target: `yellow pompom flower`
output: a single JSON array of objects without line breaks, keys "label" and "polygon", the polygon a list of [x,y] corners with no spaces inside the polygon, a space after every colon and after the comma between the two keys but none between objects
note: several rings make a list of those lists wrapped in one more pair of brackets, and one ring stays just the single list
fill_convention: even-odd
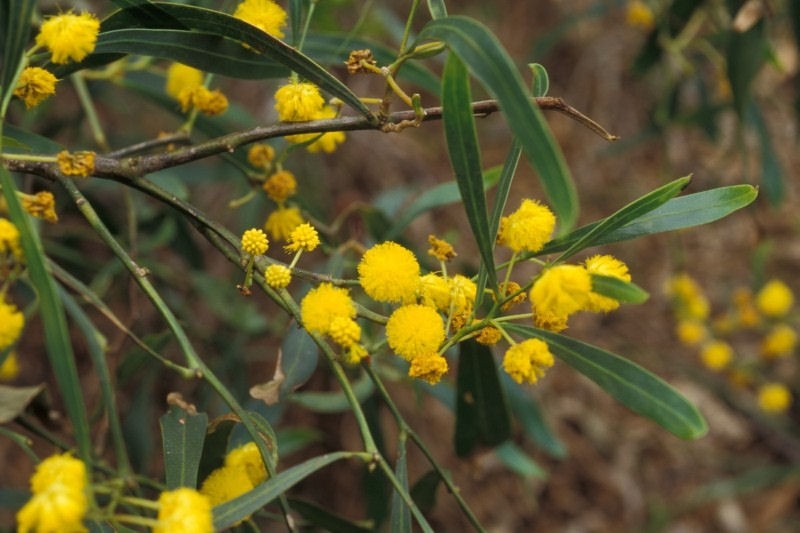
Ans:
[{"label": "yellow pompom flower", "polygon": [[[610,255],[594,255],[586,260],[584,264],[587,271],[591,274],[595,274],[612,277],[628,282],[632,280],[626,264]],[[585,309],[594,312],[609,312],[619,307],[619,302],[615,299],[591,292]]]},{"label": "yellow pompom flower", "polygon": [[30,481],[33,497],[17,512],[18,531],[23,533],[32,532],[70,532],[87,531],[82,522],[88,508],[88,499],[86,493],[86,467],[83,462],[67,454],[50,456],[38,465]]},{"label": "yellow pompom flower", "polygon": [[331,339],[340,346],[347,348],[358,343],[361,337],[361,329],[357,322],[351,318],[343,316],[337,316],[331,321],[328,333]]},{"label": "yellow pompom flower", "polygon": [[410,250],[392,241],[388,241],[372,247],[364,254],[357,268],[359,276],[359,281],[366,294],[376,301],[381,302],[399,302],[406,303],[414,301],[420,279],[420,268],[416,258]]},{"label": "yellow pompom flower", "polygon": [[495,344],[501,340],[502,335],[499,329],[493,326],[486,326],[481,329],[475,339],[478,343],[490,346]]},{"label": "yellow pompom flower", "polygon": [[715,371],[721,370],[729,364],[734,354],[732,347],[726,342],[719,340],[713,340],[705,345],[700,352],[700,357],[704,365],[709,369]]},{"label": "yellow pompom flower", "polygon": [[394,352],[407,360],[411,361],[418,356],[424,356],[435,352],[445,339],[445,333],[443,320],[436,310],[431,307],[415,304],[400,307],[393,312],[386,325],[386,332],[387,342]]},{"label": "yellow pompom flower", "polygon": [[673,299],[677,308],[676,312],[679,317],[687,319],[705,320],[709,315],[710,307],[708,301],[701,288],[694,279],[687,274],[683,273],[674,276],[669,282],[667,292]]},{"label": "yellow pompom flower", "polygon": [[442,356],[436,353],[418,356],[412,359],[408,373],[409,377],[421,379],[432,385],[438,384],[443,375],[447,373],[448,369],[448,364],[446,359]]},{"label": "yellow pompom flower", "polygon": [[303,325],[308,331],[318,334],[328,334],[333,322],[337,317],[356,318],[356,308],[347,289],[336,287],[329,283],[323,283],[308,292],[301,302],[301,318]]},{"label": "yellow pompom flower", "polygon": [[268,34],[279,39],[285,37],[282,28],[285,27],[287,15],[283,8],[272,0],[245,0],[237,6],[233,16],[258,28]]},{"label": "yellow pompom flower", "polygon": [[780,280],[772,279],[766,283],[756,295],[756,305],[760,312],[764,315],[771,318],[778,318],[786,315],[792,307],[794,302],[794,297],[790,288]]},{"label": "yellow pompom flower", "polygon": [[265,223],[264,228],[273,240],[287,241],[295,228],[305,222],[298,208],[294,207],[279,207],[269,215]]},{"label": "yellow pompom flower", "polygon": [[269,246],[267,235],[260,229],[252,228],[247,230],[242,234],[241,241],[241,245],[242,251],[253,256],[262,255],[268,250],[268,244]]},{"label": "yellow pompom flower", "polygon": [[152,529],[153,533],[210,533],[214,531],[213,525],[212,506],[208,497],[193,489],[183,487],[175,490],[162,492],[158,500],[159,511],[157,517],[157,525]]},{"label": "yellow pompom flower", "polygon": [[528,339],[510,347],[504,356],[502,366],[512,379],[520,384],[524,382],[534,384],[545,374],[546,370],[554,365],[554,359],[547,343],[539,339]]},{"label": "yellow pompom flower", "polygon": [[87,177],[91,175],[94,171],[95,165],[95,153],[91,151],[87,151],[69,152],[65,150],[58,153],[56,157],[58,166],[61,173],[66,176]]},{"label": "yellow pompom flower", "polygon": [[308,82],[291,81],[282,86],[276,91],[275,96],[276,103],[275,108],[278,112],[280,121],[285,122],[301,122],[313,120],[322,108],[324,104],[324,100],[318,88],[315,84]]},{"label": "yellow pompom flower", "polygon": [[8,219],[0,217],[0,259],[5,256],[14,258],[18,262],[22,260],[22,249],[20,243],[20,235],[16,226]]},{"label": "yellow pompom flower", "polygon": [[20,372],[19,360],[16,352],[12,351],[6,357],[0,365],[0,381],[10,381],[16,378]]},{"label": "yellow pompom flower", "polygon": [[560,331],[566,328],[568,316],[585,308],[588,301],[591,288],[591,279],[587,270],[581,266],[571,265],[558,265],[545,270],[534,283],[529,295],[534,315],[534,321],[537,326],[554,331]]},{"label": "yellow pompom flower", "polygon": [[[332,131],[321,133],[310,133],[290,135],[285,136],[287,142],[298,144],[309,142],[313,139],[306,147],[306,150],[311,153],[315,153],[319,152],[330,153],[334,152],[338,146],[346,140],[346,134],[342,131]],[[317,112],[311,116],[306,120],[322,120],[336,118],[337,112],[332,107],[325,105]]]},{"label": "yellow pompom flower", "polygon": [[687,346],[694,346],[699,344],[705,339],[707,332],[703,323],[693,320],[680,320],[676,327],[676,334],[681,343]]},{"label": "yellow pompom flower", "polygon": [[181,63],[171,63],[166,72],[165,92],[174,99],[179,100],[182,92],[187,91],[193,91],[197,88],[203,85],[204,73],[200,70]]},{"label": "yellow pompom flower", "polygon": [[771,329],[763,338],[761,344],[761,352],[762,356],[769,359],[788,356],[793,352],[797,344],[798,336],[794,328],[787,324],[778,324]]},{"label": "yellow pompom flower", "polygon": [[428,242],[431,247],[428,251],[428,254],[440,261],[449,261],[456,257],[457,255],[452,245],[446,241],[439,238],[432,234],[428,236]]},{"label": "yellow pompom flower", "polygon": [[51,95],[55,93],[55,85],[58,80],[51,72],[39,67],[26,67],[20,75],[18,82],[13,94],[22,100],[28,109],[37,105]]},{"label": "yellow pompom flower", "polygon": [[287,287],[291,281],[291,271],[287,266],[276,264],[272,264],[265,269],[265,280],[270,287],[277,289],[282,289]]},{"label": "yellow pompom flower", "polygon": [[178,100],[184,113],[193,107],[205,115],[214,116],[224,113],[227,109],[229,104],[226,96],[219,89],[211,90],[204,86],[200,85],[192,89],[184,89],[179,92]]},{"label": "yellow pompom flower", "polygon": [[548,207],[536,201],[529,199],[524,199],[518,209],[511,214],[501,219],[497,240],[498,244],[506,246],[515,252],[525,251],[532,252],[537,252],[549,241],[553,232],[556,220],[554,215]]},{"label": "yellow pompom flower", "polygon": [[268,168],[275,156],[275,151],[273,147],[266,143],[255,143],[248,149],[247,158],[248,162],[255,167],[262,168]]},{"label": "yellow pompom flower", "polygon": [[647,4],[641,0],[630,0],[626,6],[625,21],[629,26],[643,30],[648,31],[654,27],[655,23],[655,17],[653,12]]},{"label": "yellow pompom flower", "polygon": [[250,442],[231,451],[226,455],[223,466],[216,469],[204,480],[199,491],[202,495],[206,496],[213,507],[229,501],[251,490],[266,480],[268,475],[256,443]]},{"label": "yellow pompom flower", "polygon": [[787,411],[791,404],[792,400],[791,393],[787,387],[779,383],[768,383],[759,388],[757,401],[760,409],[766,413],[779,414]]},{"label": "yellow pompom flower", "polygon": [[51,53],[52,63],[61,64],[71,61],[81,61],[94,50],[101,23],[95,16],[89,13],[82,13],[78,15],[71,13],[65,13],[47,19],[42,25],[36,39],[37,46],[45,46]]},{"label": "yellow pompom flower", "polygon": [[5,303],[0,294],[0,350],[4,350],[12,345],[16,342],[20,335],[24,326],[25,322],[24,314],[18,310],[16,306]]},{"label": "yellow pompom flower", "polygon": [[435,308],[443,312],[447,312],[450,304],[450,283],[440,275],[435,273],[429,273],[420,277],[418,287],[418,293],[419,303]]},{"label": "yellow pompom flower", "polygon": [[285,170],[281,170],[274,173],[266,180],[262,186],[268,197],[277,203],[282,203],[295,194],[297,189],[297,183],[295,177],[290,171]]},{"label": "yellow pompom flower", "polygon": [[471,310],[475,300],[477,292],[477,285],[471,279],[459,274],[449,278],[450,298],[449,307],[455,313],[467,313]]},{"label": "yellow pompom flower", "polygon": [[48,191],[40,191],[33,195],[20,193],[20,199],[23,209],[32,216],[54,223],[58,221],[58,217],[55,208],[55,199],[52,193]]},{"label": "yellow pompom flower", "polygon": [[303,223],[294,228],[291,233],[288,240],[288,244],[284,247],[287,252],[296,252],[301,250],[309,252],[314,250],[320,243],[318,232],[310,223]]}]

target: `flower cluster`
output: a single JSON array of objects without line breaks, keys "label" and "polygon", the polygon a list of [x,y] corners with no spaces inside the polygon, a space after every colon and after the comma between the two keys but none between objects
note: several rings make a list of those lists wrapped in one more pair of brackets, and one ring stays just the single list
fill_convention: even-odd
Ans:
[{"label": "flower cluster", "polygon": [[360,344],[361,336],[361,328],[355,320],[357,311],[355,304],[351,298],[347,289],[333,286],[329,283],[323,283],[309,291],[301,302],[301,316],[303,327],[312,333],[320,335],[327,335],[336,343],[344,349],[343,359],[348,363],[355,364],[367,355],[365,348]]},{"label": "flower cluster", "polygon": [[159,509],[156,524],[152,529],[153,533],[210,533],[214,531],[213,525],[212,506],[209,497],[193,489],[184,487],[175,490],[162,492],[157,503]]},{"label": "flower cluster", "polygon": [[67,454],[50,456],[40,463],[30,481],[32,497],[17,513],[18,531],[22,533],[35,532],[78,531],[87,531],[83,523],[89,504],[87,493],[87,477],[85,463]]},{"label": "flower cluster", "polygon": [[[326,104],[319,89],[314,83],[292,80],[278,88],[275,94],[275,107],[282,122],[302,122],[335,118],[338,114],[336,110]],[[305,144],[308,151],[314,153],[319,152],[332,153],[338,145],[344,142],[345,138],[344,132],[338,131],[330,132],[289,135],[284,138],[289,142],[296,144]]]},{"label": "flower cluster", "polygon": [[205,86],[203,72],[195,68],[179,63],[173,63],[167,69],[165,85],[165,92],[179,103],[183,112],[193,109],[210,116],[220,115],[226,111],[229,104],[226,96],[218,89],[211,90]]},{"label": "flower cluster", "polygon": [[268,475],[258,448],[255,443],[251,442],[230,451],[225,457],[223,466],[216,469],[203,481],[199,492],[207,497],[213,507],[231,500],[249,491],[266,480]]},{"label": "flower cluster", "polygon": [[287,15],[283,8],[272,0],[245,0],[238,5],[233,16],[256,27],[262,31],[279,39],[285,37],[282,29],[286,23]]},{"label": "flower cluster", "polygon": [[[770,279],[754,293],[748,287],[739,287],[733,293],[730,303],[722,313],[712,316],[710,304],[700,285],[687,274],[678,274],[671,279],[666,291],[671,298],[676,324],[676,336],[681,343],[697,350],[702,364],[710,370],[724,375],[736,387],[752,390],[761,409],[769,413],[781,413],[789,408],[792,396],[786,382],[797,373],[796,353],[798,335],[793,314],[794,292],[780,279]],[[781,382],[773,380],[780,374]]]}]

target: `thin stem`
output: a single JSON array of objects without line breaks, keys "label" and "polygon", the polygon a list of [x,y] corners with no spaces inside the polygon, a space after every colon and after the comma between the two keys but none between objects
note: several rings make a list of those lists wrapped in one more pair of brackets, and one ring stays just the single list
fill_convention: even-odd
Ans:
[{"label": "thin stem", "polygon": [[406,22],[403,35],[400,43],[398,56],[403,56],[406,52],[408,41],[410,37],[411,28],[416,11],[419,4],[419,0],[413,0]]},{"label": "thin stem", "polygon": [[102,151],[108,151],[109,147],[107,139],[97,114],[95,106],[88,89],[86,82],[81,73],[76,73],[70,77],[77,94],[82,107],[86,115],[86,117],[96,144]]},{"label": "thin stem", "polygon": [[311,0],[301,33],[297,47],[297,51],[302,51],[303,45],[309,29],[312,18],[318,2],[318,0]]}]

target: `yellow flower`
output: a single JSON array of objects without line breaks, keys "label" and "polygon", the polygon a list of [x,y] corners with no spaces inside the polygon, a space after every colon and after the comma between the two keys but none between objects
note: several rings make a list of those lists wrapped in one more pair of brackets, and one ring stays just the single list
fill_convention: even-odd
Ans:
[{"label": "yellow flower", "polygon": [[183,89],[179,94],[178,99],[182,109],[185,112],[194,107],[205,115],[214,116],[224,113],[227,109],[229,104],[226,96],[219,89],[211,90],[201,85],[191,89]]},{"label": "yellow flower", "polygon": [[455,313],[467,313],[471,310],[475,300],[477,292],[477,285],[470,279],[462,275],[458,274],[449,279],[450,297],[449,308]]},{"label": "yellow flower", "polygon": [[276,91],[275,96],[276,103],[275,108],[278,112],[280,121],[287,122],[301,122],[313,120],[316,115],[322,108],[324,104],[324,100],[317,86],[314,83],[292,81],[282,86]]},{"label": "yellow flower", "polygon": [[14,379],[19,375],[20,371],[19,361],[16,352],[12,351],[6,357],[0,365],[0,381],[10,381]]},{"label": "yellow flower", "polygon": [[287,266],[276,264],[272,264],[265,269],[265,280],[270,287],[277,289],[281,289],[287,287],[291,281],[291,271]]},{"label": "yellow flower", "polygon": [[54,223],[58,221],[58,217],[55,208],[55,200],[53,194],[48,191],[40,191],[33,195],[20,193],[20,198],[23,209],[31,215],[35,217],[40,218],[49,222]]},{"label": "yellow flower", "polygon": [[447,312],[450,304],[450,283],[440,275],[435,273],[429,273],[420,277],[418,288],[418,296],[421,304],[433,307],[443,312]]},{"label": "yellow flower", "polygon": [[63,175],[68,176],[86,177],[90,175],[94,172],[95,164],[95,153],[91,151],[81,151],[71,153],[65,150],[57,153],[57,162],[60,171]]},{"label": "yellow flower", "polygon": [[262,255],[268,250],[268,239],[266,234],[260,229],[253,228],[245,231],[241,238],[241,245],[242,251],[253,256]]},{"label": "yellow flower", "polygon": [[212,506],[208,497],[193,489],[183,487],[172,491],[162,492],[158,500],[159,510],[157,518],[158,524],[152,529],[153,533],[213,533],[213,527]]},{"label": "yellow flower", "polygon": [[233,450],[226,455],[223,466],[216,469],[204,480],[199,491],[202,495],[206,496],[213,507],[229,501],[251,490],[266,480],[268,476],[266,469],[257,446],[252,441]]},{"label": "yellow flower", "polygon": [[369,354],[363,346],[359,344],[352,344],[346,348],[344,353],[342,354],[342,358],[343,362],[349,365],[356,365],[362,360],[368,357]]},{"label": "yellow flower", "polygon": [[700,355],[703,364],[709,369],[715,371],[721,370],[729,364],[733,356],[733,349],[728,343],[718,340],[713,340],[705,345],[702,349]]},{"label": "yellow flower", "polygon": [[271,145],[264,143],[255,143],[248,149],[247,158],[248,162],[252,165],[259,168],[268,168],[275,156],[275,150]]},{"label": "yellow flower", "polygon": [[743,327],[755,327],[760,323],[761,319],[759,312],[755,304],[752,292],[749,288],[741,287],[735,290],[733,296],[733,301],[736,308],[736,317],[738,321],[738,326]]},{"label": "yellow flower", "polygon": [[282,203],[295,194],[297,189],[297,183],[293,174],[285,169],[274,173],[264,182],[263,187],[269,198],[278,203]]},{"label": "yellow flower", "polygon": [[493,326],[486,326],[481,329],[475,339],[479,343],[485,345],[493,345],[500,341],[502,337],[502,335],[499,329]]},{"label": "yellow flower", "polygon": [[534,315],[534,321],[537,326],[554,331],[559,331],[566,328],[568,316],[586,307],[591,289],[591,280],[588,272],[584,267],[573,265],[558,265],[545,270],[534,283],[529,295]]},{"label": "yellow flower", "polygon": [[310,223],[304,223],[295,227],[292,231],[288,240],[288,244],[284,247],[287,252],[296,252],[300,250],[311,252],[321,243],[317,231]]},{"label": "yellow flower", "polygon": [[443,240],[436,237],[436,236],[432,234],[428,236],[428,242],[431,247],[428,251],[428,254],[440,261],[449,261],[456,257],[457,255],[451,244]]},{"label": "yellow flower", "polygon": [[[628,282],[632,280],[626,264],[610,255],[594,255],[586,260],[584,264],[587,271],[591,274],[595,274],[612,277]],[[586,310],[594,312],[607,312],[619,308],[619,302],[615,299],[591,292],[586,306]]]},{"label": "yellow flower", "polygon": [[771,329],[764,337],[761,344],[761,353],[764,358],[774,358],[788,356],[793,352],[796,346],[798,338],[796,331],[792,327],[787,324],[778,324]]},{"label": "yellow flower", "polygon": [[283,38],[284,34],[281,28],[285,26],[287,15],[285,11],[277,4],[271,0],[246,0],[239,4],[233,15],[235,17],[254,26],[276,38]]},{"label": "yellow flower", "polygon": [[374,300],[381,302],[398,302],[407,303],[414,300],[420,279],[420,268],[416,258],[411,251],[396,243],[388,241],[372,247],[364,254],[357,268],[359,276],[359,281],[366,294]]},{"label": "yellow flower", "polygon": [[82,61],[86,55],[93,52],[100,27],[100,22],[95,16],[89,13],[82,13],[78,15],[70,13],[65,13],[47,19],[42,25],[36,39],[37,46],[45,46],[52,54],[52,62],[59,64],[67,63],[70,59],[74,61]]},{"label": "yellow flower", "polygon": [[323,283],[308,292],[301,302],[301,318],[304,327],[313,333],[326,334],[330,331],[331,325],[336,317],[355,318],[356,314],[356,309],[355,305],[350,297],[347,289],[335,287],[329,283]]},{"label": "yellow flower", "polygon": [[520,291],[521,287],[519,284],[513,281],[510,281],[499,284],[499,288],[502,299],[508,298],[512,295],[516,295],[506,301],[501,307],[501,311],[508,311],[510,308],[519,303],[524,302],[527,297],[526,293],[524,291]]},{"label": "yellow flower", "polygon": [[167,69],[165,86],[166,93],[177,101],[183,91],[192,91],[203,85],[203,80],[204,76],[202,71],[184,64],[175,62],[171,64]]},{"label": "yellow flower", "polygon": [[328,333],[331,339],[336,343],[343,347],[347,348],[359,342],[361,335],[361,327],[351,318],[343,316],[337,316],[331,321]]},{"label": "yellow flower", "polygon": [[33,497],[17,512],[18,530],[23,533],[32,532],[70,532],[87,531],[81,522],[88,509],[88,499],[85,491],[86,485],[86,467],[83,462],[67,454],[50,456],[38,465],[30,481]]},{"label": "yellow flower", "polygon": [[294,207],[280,207],[269,215],[265,223],[264,228],[268,233],[272,239],[276,240],[287,241],[293,230],[298,226],[305,222],[298,208]]},{"label": "yellow flower", "polygon": [[412,359],[408,374],[409,377],[421,379],[432,385],[437,384],[448,370],[447,360],[442,356],[436,353],[418,356]]},{"label": "yellow flower", "polygon": [[767,413],[777,414],[785,412],[791,404],[792,400],[791,393],[787,387],[779,383],[768,383],[759,388],[758,395],[758,404],[761,410]]},{"label": "yellow flower", "polygon": [[17,340],[21,333],[25,323],[25,319],[23,313],[18,310],[15,305],[5,303],[2,299],[2,295],[0,295],[0,351],[12,346]]},{"label": "yellow flower", "polygon": [[632,0],[627,3],[625,18],[626,22],[629,26],[647,31],[653,28],[655,23],[655,18],[653,13],[649,6],[644,2],[640,0]]},{"label": "yellow flower", "polygon": [[[16,261],[21,262],[22,258],[22,251],[20,243],[20,235],[16,226],[8,219],[0,217],[0,257],[5,256],[13,257]],[[3,301],[0,301],[1,306]]]},{"label": "yellow flower", "polygon": [[547,369],[553,366],[554,359],[548,345],[540,339],[529,339],[509,347],[503,359],[503,369],[518,383],[526,382],[534,384],[542,377]]},{"label": "yellow flower", "polygon": [[[296,144],[306,143],[313,140],[306,146],[306,150],[311,153],[323,152],[328,153],[334,152],[338,145],[343,143],[346,139],[346,134],[342,131],[330,131],[332,132],[298,134],[285,136],[286,141]],[[337,113],[332,107],[325,105],[322,109],[310,116],[307,120],[318,120],[331,119],[337,117]]]},{"label": "yellow flower", "polygon": [[425,356],[435,352],[445,339],[445,333],[442,319],[436,310],[431,307],[415,304],[398,307],[392,314],[386,325],[386,335],[389,346],[400,356],[410,361],[419,356]]},{"label": "yellow flower", "polygon": [[676,307],[676,314],[682,318],[701,320],[708,318],[709,312],[709,303],[696,281],[685,273],[676,275],[669,281],[667,293],[674,299]]},{"label": "yellow flower", "polygon": [[676,327],[676,333],[680,342],[688,346],[695,346],[704,340],[706,336],[706,329],[703,323],[693,320],[680,320]]},{"label": "yellow flower", "polygon": [[794,297],[790,288],[780,280],[772,279],[763,286],[756,296],[756,305],[760,312],[769,318],[778,318],[786,315],[792,307],[794,302]]},{"label": "yellow flower", "polygon": [[555,226],[555,216],[549,208],[539,202],[529,199],[523,199],[519,208],[511,214],[501,219],[497,240],[499,244],[506,246],[515,252],[525,251],[532,252],[537,252],[549,241]]},{"label": "yellow flower", "polygon": [[28,109],[37,105],[51,95],[55,93],[55,85],[58,81],[56,77],[48,71],[39,67],[26,67],[20,75],[17,85],[14,91],[14,95],[22,100]]}]

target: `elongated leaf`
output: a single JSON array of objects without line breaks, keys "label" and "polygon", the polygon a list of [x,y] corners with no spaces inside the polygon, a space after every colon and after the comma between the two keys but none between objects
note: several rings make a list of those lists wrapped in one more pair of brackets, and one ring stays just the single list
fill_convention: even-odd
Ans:
[{"label": "elongated leaf", "polygon": [[450,160],[454,170],[468,220],[481,257],[481,267],[486,269],[488,282],[493,289],[497,287],[497,282],[492,251],[494,242],[489,230],[486,200],[484,192],[479,149],[474,120],[471,109],[471,96],[467,71],[461,60],[451,53],[447,60],[443,77],[442,96],[444,129]]},{"label": "elongated leaf", "polygon": [[429,22],[419,34],[419,39],[432,39],[444,41],[465,64],[492,96],[497,99],[513,134],[521,143],[531,164],[537,172],[547,195],[560,223],[560,231],[565,232],[572,228],[577,220],[578,206],[576,192],[562,153],[539,109],[533,103],[519,73],[508,54],[490,30],[480,23],[470,18],[459,16],[449,16]]},{"label": "elongated leaf", "polygon": [[761,184],[767,199],[772,206],[778,206],[783,201],[785,194],[784,176],[779,159],[774,149],[766,123],[757,105],[751,102],[747,111],[748,122],[753,125],[758,136],[760,147],[761,177]]},{"label": "elongated leaf", "polygon": [[[705,191],[671,199],[663,205],[594,241],[593,246],[628,240],[644,236],[702,225],[718,220],[748,205],[754,201],[758,193],[757,189],[749,185],[735,185]],[[601,221],[581,227],[563,238],[555,239],[546,245],[539,253],[543,255],[569,249],[576,242],[594,229]]]},{"label": "elongated leaf", "polygon": [[197,488],[197,477],[199,469],[208,422],[208,416],[204,413],[191,413],[173,404],[167,412],[159,418],[162,436],[166,482],[167,488],[172,489],[180,487]]},{"label": "elongated leaf", "polygon": [[[31,27],[31,15],[36,4],[35,0],[2,0],[0,4],[0,27],[3,31],[0,35],[2,50],[0,81],[0,102],[5,102],[13,90],[12,83],[22,60],[25,48],[27,44]],[[0,119],[4,114],[4,109],[0,106]]]},{"label": "elongated leaf", "polygon": [[427,0],[427,2],[430,14],[433,19],[438,19],[447,16],[447,12],[444,0]]},{"label": "elongated leaf", "polygon": [[312,458],[279,474],[241,496],[224,504],[214,507],[214,529],[219,530],[230,527],[269,503],[283,494],[296,484],[317,471],[334,462],[343,459],[353,457],[353,452],[337,452]]},{"label": "elongated leaf", "polygon": [[515,324],[506,326],[508,330],[527,337],[537,337],[547,342],[554,355],[596,383],[613,397],[635,412],[652,420],[673,434],[684,439],[697,439],[707,432],[707,424],[696,408],[677,391],[660,378],[632,362],[619,356],[599,348],[562,335],[528,326]]},{"label": "elongated leaf", "polygon": [[58,298],[55,283],[45,266],[44,252],[38,235],[34,230],[27,214],[23,211],[16,194],[16,186],[11,176],[5,168],[0,165],[0,184],[11,220],[19,230],[21,244],[27,265],[29,278],[37,293],[41,318],[43,325],[45,344],[50,365],[64,402],[65,408],[74,432],[80,458],[88,463],[91,459],[91,440],[89,423],[66,319],[62,301]]},{"label": "elongated leaf", "polygon": [[549,76],[544,66],[538,63],[533,63],[528,65],[532,73],[532,93],[534,97],[545,97],[549,89]]},{"label": "elongated leaf", "polygon": [[182,23],[163,9],[148,0],[111,0],[112,3],[123,9],[126,9],[129,14],[139,20],[144,27],[155,28],[166,28],[187,29]]},{"label": "elongated leaf", "polygon": [[512,471],[521,477],[525,478],[546,479],[548,474],[539,464],[512,441],[507,441],[494,449],[495,454],[501,462],[507,466]]},{"label": "elongated leaf", "polygon": [[[337,391],[335,392],[295,392],[289,396],[290,401],[313,411],[323,413],[345,412],[351,408],[348,400],[343,391]],[[360,402],[362,402],[371,395],[374,390],[374,385],[367,375],[365,375],[353,384],[353,391]]]},{"label": "elongated leaf", "polygon": [[527,436],[545,451],[554,457],[559,458],[565,457],[567,452],[565,445],[550,429],[542,416],[540,408],[526,388],[516,383],[505,371],[500,374],[505,396],[508,400],[509,407],[514,417],[519,423]]},{"label": "elongated leaf", "polygon": [[282,342],[282,362],[285,378],[281,386],[281,395],[292,392],[308,380],[318,365],[318,347],[304,329],[293,325]]},{"label": "elongated leaf", "polygon": [[766,25],[762,19],[745,32],[731,31],[726,51],[726,61],[728,77],[730,82],[735,108],[740,117],[744,118],[751,99],[751,84],[767,58],[767,52],[769,45],[766,36]]},{"label": "elongated leaf", "polygon": [[414,483],[410,493],[413,500],[422,513],[427,514],[435,507],[436,501],[437,490],[442,481],[442,479],[436,470],[432,469],[426,473]]},{"label": "elongated leaf", "polygon": [[[392,533],[403,533],[410,532],[412,527],[411,515],[410,510],[396,490],[395,491],[392,493],[390,522]],[[398,456],[395,467],[395,475],[398,481],[407,493],[408,491],[408,483],[407,456],[405,442],[400,442],[398,445]]]},{"label": "elongated leaf", "polygon": [[637,304],[644,303],[650,297],[647,292],[631,282],[627,282],[618,278],[614,277],[595,274],[591,274],[592,291],[601,295],[612,298],[621,302]]},{"label": "elongated leaf", "polygon": [[301,515],[306,522],[322,531],[333,533],[370,533],[375,531],[375,527],[369,527],[369,523],[355,523],[347,519],[337,515],[326,509],[316,504],[309,501],[296,498],[287,498],[291,509]]},{"label": "elongated leaf", "polygon": [[489,348],[472,340],[460,343],[460,349],[457,382],[457,394],[455,435],[454,439],[456,453],[463,457],[470,453],[479,445],[496,446],[510,437],[510,422],[505,400],[502,392],[494,359]]}]

